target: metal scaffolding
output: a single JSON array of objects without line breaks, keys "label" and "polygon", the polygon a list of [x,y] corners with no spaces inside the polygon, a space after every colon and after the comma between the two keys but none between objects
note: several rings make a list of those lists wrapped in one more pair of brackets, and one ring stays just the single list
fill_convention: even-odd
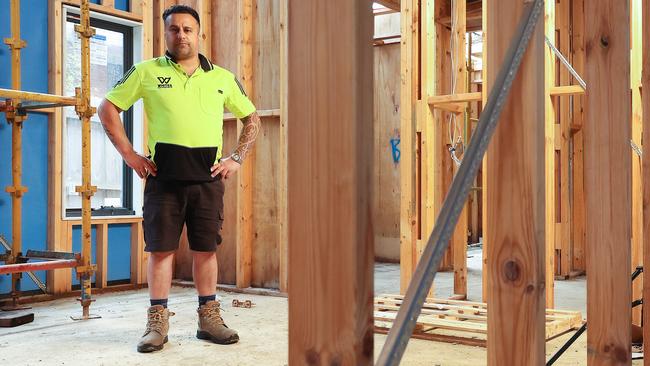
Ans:
[{"label": "metal scaffolding", "polygon": [[[75,89],[75,97],[70,97],[21,91],[21,73],[20,50],[26,46],[25,41],[20,39],[20,0],[11,0],[11,37],[4,40],[11,50],[12,68],[12,89],[0,89],[0,98],[6,98],[4,103],[0,102],[0,112],[4,111],[8,123],[12,125],[12,185],[5,188],[12,198],[12,238],[10,247],[5,243],[6,254],[0,256],[0,261],[4,261],[5,265],[0,265],[0,274],[12,274],[12,292],[13,306],[17,307],[20,294],[20,283],[23,272],[27,272],[42,290],[46,287],[29,271],[38,270],[49,270],[61,268],[74,268],[81,283],[81,296],[79,300],[82,306],[82,316],[74,320],[93,318],[89,313],[89,307],[92,301],[91,294],[91,278],[96,269],[96,265],[91,263],[91,198],[98,188],[91,185],[90,150],[90,136],[91,130],[90,119],[96,110],[90,104],[90,39],[96,32],[90,27],[89,0],[81,0],[80,6],[81,18],[80,24],[74,27],[81,40],[81,87]],[[28,189],[21,184],[22,170],[22,128],[29,112],[42,108],[60,107],[73,106],[82,124],[82,185],[76,187],[76,191],[82,195],[82,253],[65,253],[46,251],[29,251],[23,256],[22,249],[22,197]],[[30,260],[42,261],[29,263]]]}]

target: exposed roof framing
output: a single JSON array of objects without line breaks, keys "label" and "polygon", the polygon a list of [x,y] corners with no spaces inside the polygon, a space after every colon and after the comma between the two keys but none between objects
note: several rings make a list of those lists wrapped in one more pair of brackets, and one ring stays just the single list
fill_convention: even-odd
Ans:
[{"label": "exposed roof framing", "polygon": [[395,11],[399,12],[400,10],[400,0],[377,0],[373,1]]}]

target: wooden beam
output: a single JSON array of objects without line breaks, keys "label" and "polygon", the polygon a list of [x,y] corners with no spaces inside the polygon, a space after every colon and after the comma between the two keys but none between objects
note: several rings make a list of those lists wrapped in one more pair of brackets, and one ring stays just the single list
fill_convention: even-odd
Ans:
[{"label": "wooden beam", "polygon": [[631,170],[630,147],[631,132],[630,75],[630,37],[629,33],[630,9],[628,0],[585,0],[585,42],[586,46],[585,80],[587,84],[584,131],[585,135],[585,181],[587,264],[587,308],[588,320],[587,351],[588,365],[630,365],[631,283],[630,279],[631,197]]},{"label": "wooden beam", "polygon": [[280,224],[279,275],[280,291],[285,293],[288,292],[288,219],[287,205],[288,151],[288,79],[289,74],[288,61],[288,0],[280,0],[280,9],[280,109],[279,113],[280,117],[280,163],[279,161],[281,186],[285,188],[280,191],[279,208]]},{"label": "wooden beam", "polygon": [[[468,78],[466,60],[466,9],[467,5],[466,0],[456,0],[452,2],[452,14],[456,21],[454,25],[452,22],[452,32],[451,37],[453,37],[456,45],[453,50],[455,70],[451,70],[455,78],[456,93],[468,93]],[[467,259],[468,205],[466,201],[460,216],[452,237],[454,282],[454,295],[467,298]],[[468,136],[462,136],[465,144],[469,144],[469,138],[470,128],[465,129],[465,115],[460,115],[455,117],[462,130],[468,131]],[[454,176],[457,172],[458,168],[454,163]]]},{"label": "wooden beam", "polygon": [[[559,116],[559,124],[561,131],[559,139],[556,143],[560,145],[559,153],[560,157],[559,166],[555,167],[559,170],[559,187],[555,187],[559,198],[554,204],[559,205],[560,219],[560,225],[555,227],[560,229],[556,234],[560,239],[555,244],[555,248],[559,249],[560,257],[555,263],[559,275],[564,278],[568,278],[572,270],[572,246],[570,232],[571,225],[570,218],[571,200],[569,187],[570,159],[570,128],[571,124],[569,102],[569,98],[559,98],[555,103],[555,111]],[[570,24],[570,2],[566,1],[556,2],[556,10],[555,14],[556,24],[555,38],[557,47],[563,55],[569,55],[570,36],[569,32]],[[556,70],[559,74],[559,80],[556,80],[557,85],[566,85],[570,83],[570,75],[567,68],[556,59]]]},{"label": "wooden beam", "polygon": [[[552,95],[555,84],[555,71],[556,67],[555,56],[550,47],[545,47],[544,58],[545,56],[545,124],[544,122],[545,130],[545,270],[546,298],[545,300],[546,308],[553,308],[554,302],[555,242],[555,196],[556,192],[555,171],[555,142],[556,140],[555,107]],[[555,38],[555,1],[546,1],[545,6],[545,33],[548,38],[552,40]]]},{"label": "wooden beam", "polygon": [[400,293],[405,294],[417,262],[416,251],[416,242],[418,238],[418,226],[416,184],[416,151],[414,147],[417,141],[416,132],[415,103],[418,99],[419,81],[419,25],[419,0],[404,0],[402,4],[401,17],[401,83],[400,98],[401,102],[400,111],[400,146],[401,150],[400,173]]},{"label": "wooden beam", "polygon": [[[432,22],[432,29],[435,29],[435,41],[428,41],[422,45],[423,50],[428,44],[435,45],[435,53],[422,60],[422,68],[431,63],[436,65],[434,78],[435,84],[435,96],[443,96],[454,94],[455,90],[452,89],[452,78],[456,74],[452,66],[452,58],[455,54],[452,49],[452,43],[453,37],[451,28],[438,22],[440,18],[451,14],[451,2],[433,0],[431,6],[435,5],[435,16],[427,16],[428,21]],[[437,192],[436,203],[436,216],[453,179],[454,165],[449,149],[451,145],[449,134],[450,114],[441,112],[441,107],[447,104],[438,104],[432,107],[436,109],[434,125],[437,129],[437,138],[433,141],[436,145],[433,150],[437,155],[434,159],[438,166],[438,170],[434,176],[435,192]],[[439,271],[453,271],[454,249],[452,238],[439,266]],[[462,105],[464,110],[467,103],[452,103],[452,105]],[[420,155],[427,157],[431,155],[424,150]],[[431,144],[424,140],[424,148]],[[434,95],[422,96],[426,100]],[[428,238],[425,233],[423,238],[425,242]],[[428,182],[421,182],[426,186]],[[431,292],[429,296],[435,296]]]},{"label": "wooden beam", "polygon": [[[260,117],[281,117],[281,109],[271,109],[267,110],[258,110],[257,112]],[[231,113],[224,113],[224,119],[223,117],[224,122],[229,121],[237,121],[237,118]]]},{"label": "wooden beam", "polygon": [[[488,280],[488,306],[490,313],[488,320],[488,365],[541,365],[545,363],[545,332],[544,307],[545,287],[544,264],[544,58],[544,43],[543,24],[539,20],[501,115],[500,120],[487,152],[491,167],[487,172],[488,187],[496,187],[488,191],[488,222],[487,229],[490,240],[488,248],[488,264],[490,276]],[[487,2],[488,40],[491,48],[486,62],[491,71],[502,67],[502,61],[512,38],[518,35],[518,24],[523,16],[526,3],[519,0],[502,0]],[[496,78],[496,71],[488,75],[486,90],[490,90]]]},{"label": "wooden beam", "polygon": [[[421,99],[417,104],[418,112],[417,118],[419,126],[420,138],[416,145],[420,152],[418,156],[420,160],[418,181],[420,194],[418,198],[420,210],[418,241],[416,241],[416,257],[419,262],[428,238],[433,229],[437,215],[440,209],[443,197],[441,178],[441,156],[438,142],[441,138],[442,124],[435,122],[433,109],[425,102],[428,97],[435,95],[439,76],[436,72],[435,63],[430,60],[436,60],[437,48],[437,32],[434,20],[437,9],[437,2],[431,0],[421,1],[421,27],[422,37],[419,54],[420,60],[421,84]],[[433,296],[433,285],[430,290],[430,295]]]},{"label": "wooden beam", "polygon": [[400,11],[401,4],[401,0],[374,0],[374,2],[375,2],[395,11]]},{"label": "wooden beam", "polygon": [[115,6],[115,0],[101,0],[101,5],[107,7],[114,8]]},{"label": "wooden beam", "polygon": [[[65,242],[61,239],[65,238],[65,225],[63,221],[62,196],[62,108],[57,108],[48,117],[48,190],[47,249],[53,251],[65,251]],[[62,4],[60,0],[48,1],[48,51],[49,57],[48,80],[48,91],[52,94],[61,95],[63,91],[63,83],[62,70],[63,66],[62,53],[62,47],[56,45],[62,45]],[[70,270],[56,270],[46,272],[46,283],[50,294],[61,294],[69,291],[69,276]]]},{"label": "wooden beam", "polygon": [[[642,146],[642,97],[640,88],[641,82],[642,55],[641,22],[642,9],[640,0],[632,0],[630,9],[631,23],[631,69],[632,119],[632,141],[638,146]],[[642,218],[643,212],[643,204],[641,174],[641,157],[630,148],[630,156],[632,167],[632,241],[631,267],[629,271],[633,272],[638,266],[643,265],[643,250],[642,246],[643,234]],[[639,278],[632,283],[632,299],[642,299],[642,285],[644,277],[642,273]],[[641,326],[641,306],[632,309],[632,320],[635,325]],[[650,43],[646,40],[646,47],[650,47]]]},{"label": "wooden beam", "polygon": [[[567,86],[554,86],[550,87],[550,95],[553,96],[559,96],[578,95],[582,95],[586,92],[585,91],[581,86],[577,85],[571,85]],[[553,77],[554,79],[554,74]]]},{"label": "wooden beam", "polygon": [[[490,275],[488,265],[488,251],[490,242],[488,236],[489,235],[487,218],[488,214],[488,197],[487,199],[488,187],[487,173],[489,170],[489,163],[488,154],[485,154],[482,164],[481,182],[482,194],[481,198],[482,200],[482,226],[483,230],[482,245],[482,301],[488,303],[488,280]],[[481,79],[487,82],[489,74],[488,71],[487,58],[489,55],[489,48],[488,50],[489,41],[488,37],[490,30],[488,27],[487,6],[487,0],[482,0],[482,32],[483,36],[482,53],[482,64]],[[487,97],[490,91],[487,84],[482,83],[481,86],[482,95],[481,102],[483,108],[487,102]]]},{"label": "wooden beam", "polygon": [[463,102],[474,102],[482,100],[482,92],[472,92],[470,93],[460,93],[449,95],[440,95],[432,96],[428,98],[428,103],[433,106],[440,104],[454,103]]},{"label": "wooden beam", "polygon": [[131,223],[131,243],[130,247],[131,253],[130,258],[131,256],[130,276],[131,284],[140,284],[147,281],[143,278],[143,268],[144,260],[143,261],[144,252],[142,222]]},{"label": "wooden beam", "polygon": [[102,224],[96,225],[96,239],[95,243],[96,247],[95,251],[96,255],[97,268],[95,280],[95,286],[99,288],[103,288],[107,287],[108,271],[108,225],[104,223]]},{"label": "wooden beam", "polygon": [[372,31],[373,17],[370,1],[331,0],[326,3],[317,1],[289,0],[289,47],[288,120],[297,121],[288,131],[289,175],[288,179],[289,251],[289,365],[373,365],[373,251],[369,192],[373,142],[372,107]]},{"label": "wooden beam", "polygon": [[[244,164],[237,175],[238,188],[237,205],[237,222],[236,244],[237,272],[236,281],[237,287],[242,288],[250,287],[252,278],[252,258],[253,224],[252,216],[253,208],[253,189],[252,185],[254,180],[253,171],[255,163],[255,149],[253,148],[249,153]],[[253,90],[253,8],[255,0],[242,0],[239,5],[240,47],[238,73],[242,84],[252,100],[256,91]],[[239,123],[237,129],[237,135],[241,135],[242,127]]]},{"label": "wooden beam", "polygon": [[[573,264],[572,266],[575,271],[586,271],[585,232],[585,212],[584,189],[584,135],[582,128],[584,121],[584,94],[573,96],[573,116],[571,129],[573,136],[573,152],[572,163],[573,171],[572,214],[571,227],[573,247]],[[585,53],[584,34],[584,0],[573,0],[572,5],[572,12],[573,16],[572,23],[572,38],[571,62],[573,66],[580,75],[584,74]]]},{"label": "wooden beam", "polygon": [[[650,163],[650,159],[642,159],[643,187],[643,230],[645,234],[643,237],[643,258],[644,268],[650,268],[650,203]],[[650,47],[643,47],[642,52],[642,85],[645,86],[646,92],[642,93],[643,113],[643,131],[650,131],[650,92],[648,91],[650,87]],[[650,36],[650,2],[645,1],[642,5],[642,32],[641,36],[647,46]],[[643,322],[646,326],[643,327],[643,341],[644,349],[650,349],[650,311],[644,308],[643,315]],[[645,280],[644,276],[643,287],[643,299],[650,299],[650,280]],[[650,356],[644,359],[644,366],[650,366]],[[650,144],[644,143],[643,148],[647,150]]]},{"label": "wooden beam", "polygon": [[437,104],[433,106],[432,107],[439,110],[457,114],[461,114],[465,112],[465,107],[464,103],[447,103],[443,104]]},{"label": "wooden beam", "polygon": [[[89,10],[97,12],[104,14],[111,15],[120,18],[130,20],[141,23],[143,20],[142,16],[134,12],[125,11],[106,6],[93,3],[89,3]],[[63,0],[62,2],[63,4],[78,7],[80,6],[80,0]]]}]

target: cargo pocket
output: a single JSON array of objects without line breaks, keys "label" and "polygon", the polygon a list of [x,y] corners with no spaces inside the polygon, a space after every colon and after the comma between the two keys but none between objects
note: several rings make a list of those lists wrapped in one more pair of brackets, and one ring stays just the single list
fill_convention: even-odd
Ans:
[{"label": "cargo pocket", "polygon": [[218,211],[218,221],[217,240],[217,245],[218,245],[222,243],[223,239],[221,235],[223,226],[224,218],[224,212],[223,208]]}]

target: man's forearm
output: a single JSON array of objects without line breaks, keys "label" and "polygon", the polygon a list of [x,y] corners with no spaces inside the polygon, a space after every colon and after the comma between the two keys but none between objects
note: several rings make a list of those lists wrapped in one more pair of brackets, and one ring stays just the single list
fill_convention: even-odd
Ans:
[{"label": "man's forearm", "polygon": [[119,110],[110,103],[111,102],[104,101],[100,107],[98,114],[102,123],[105,133],[121,155],[124,157],[128,154],[134,151],[132,145],[127,136],[119,116]]},{"label": "man's forearm", "polygon": [[233,153],[238,154],[243,161],[245,159],[250,150],[253,146],[261,127],[261,121],[259,116],[256,111],[249,116],[242,119],[242,122],[244,126],[240,134],[237,147]]}]

